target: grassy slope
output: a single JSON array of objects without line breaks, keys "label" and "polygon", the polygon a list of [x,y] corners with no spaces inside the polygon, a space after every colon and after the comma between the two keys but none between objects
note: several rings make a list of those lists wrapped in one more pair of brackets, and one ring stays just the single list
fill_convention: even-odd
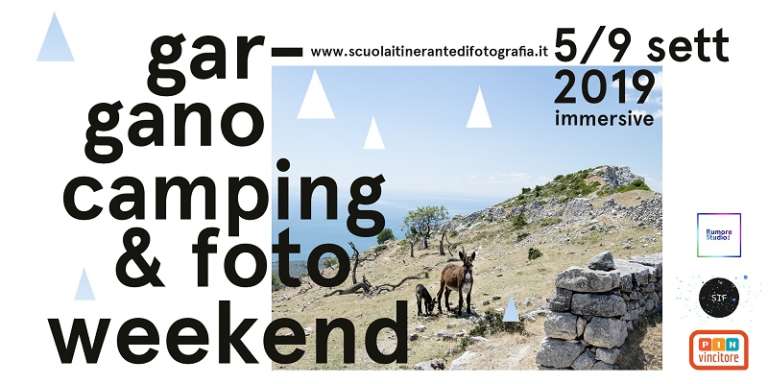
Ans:
[{"label": "grassy slope", "polygon": [[[587,224],[555,224],[543,226],[538,222],[515,231],[509,222],[480,224],[450,240],[463,243],[468,250],[481,246],[480,254],[475,263],[475,286],[473,292],[473,307],[478,313],[503,307],[509,297],[514,297],[522,313],[542,305],[553,290],[553,280],[557,273],[573,265],[584,265],[594,254],[610,249],[619,258],[661,251],[661,241],[649,242],[645,248],[624,249],[623,245],[627,239],[653,238],[660,239],[660,231],[654,228],[644,227],[615,218],[604,218],[607,225],[618,229],[601,232],[590,230]],[[462,351],[456,341],[439,341],[432,337],[436,332],[447,329],[451,332],[472,329],[472,321],[447,315],[428,319],[417,318],[413,294],[415,285],[422,282],[434,296],[439,288],[439,272],[446,264],[446,257],[438,255],[436,249],[418,251],[415,258],[408,257],[408,248],[401,246],[394,246],[382,252],[376,260],[363,264],[358,271],[358,277],[365,275],[372,284],[397,283],[402,277],[429,270],[430,278],[409,281],[393,292],[371,297],[353,295],[321,297],[332,290],[305,284],[299,288],[284,289],[273,293],[273,317],[291,317],[314,331],[317,318],[349,318],[356,326],[356,364],[349,366],[342,364],[340,331],[334,331],[329,340],[329,363],[324,366],[315,364],[314,332],[308,338],[307,353],[298,363],[285,367],[291,369],[369,369],[398,368],[398,365],[382,366],[369,360],[364,349],[365,328],[374,320],[383,316],[394,317],[395,300],[408,300],[408,325],[410,334],[418,323],[428,326],[417,341],[409,342],[408,367],[416,363],[434,358],[444,358],[449,361]],[[470,350],[493,351],[474,368],[534,368],[533,357],[543,336],[542,323],[540,319],[526,326],[527,336],[503,334],[492,336],[487,344],[470,346]],[[620,204],[635,204],[638,200],[648,198],[651,193],[641,189],[611,195]],[[394,347],[394,335],[382,333],[378,343],[385,351]],[[545,256],[532,262],[527,261],[528,247],[537,247]],[[517,232],[530,232],[531,236],[517,243]],[[454,306],[458,299],[455,292],[451,298]],[[493,301],[492,296],[501,296],[503,300]],[[527,298],[531,306],[524,306]]]}]

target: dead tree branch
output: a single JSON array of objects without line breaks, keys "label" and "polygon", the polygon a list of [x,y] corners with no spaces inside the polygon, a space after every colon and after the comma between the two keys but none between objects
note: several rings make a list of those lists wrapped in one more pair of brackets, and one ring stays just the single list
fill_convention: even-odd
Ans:
[{"label": "dead tree branch", "polygon": [[331,292],[323,296],[326,297],[332,296],[336,294],[343,295],[359,293],[358,291],[362,290],[362,293],[367,294],[371,291],[371,285],[363,275],[363,281],[355,284],[351,287],[344,289],[338,289]]},{"label": "dead tree branch", "polygon": [[372,293],[377,294],[383,292],[389,292],[399,287],[404,283],[409,280],[418,279],[424,279],[429,277],[428,272],[424,271],[415,275],[408,276],[402,279],[399,283],[395,284],[382,284],[377,286],[372,289]]}]

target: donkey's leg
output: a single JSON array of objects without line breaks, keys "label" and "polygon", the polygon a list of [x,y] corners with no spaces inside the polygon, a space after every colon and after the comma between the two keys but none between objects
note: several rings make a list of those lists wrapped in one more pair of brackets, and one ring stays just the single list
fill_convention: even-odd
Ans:
[{"label": "donkey's leg", "polygon": [[440,288],[437,294],[437,298],[438,310],[441,315],[442,313],[442,311],[441,298],[443,294],[445,286],[445,284],[442,280],[441,283]]},{"label": "donkey's leg", "polygon": [[472,314],[471,303],[471,294],[473,285],[470,285],[470,286],[467,293],[466,302],[466,311],[467,315],[471,315]]},{"label": "donkey's leg", "polygon": [[456,312],[457,315],[460,315],[462,310],[464,298],[463,297],[463,287],[460,286],[458,290],[459,298],[459,303]]},{"label": "donkey's leg", "polygon": [[445,301],[446,311],[451,311],[449,301],[449,295],[451,291],[450,288],[446,287],[445,292]]},{"label": "donkey's leg", "polygon": [[418,294],[416,297],[418,316],[421,316],[422,314],[422,301]]}]

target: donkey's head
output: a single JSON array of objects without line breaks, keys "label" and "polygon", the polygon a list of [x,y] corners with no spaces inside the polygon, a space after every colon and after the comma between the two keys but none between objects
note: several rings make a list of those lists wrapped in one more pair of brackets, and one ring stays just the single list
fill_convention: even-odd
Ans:
[{"label": "donkey's head", "polygon": [[433,311],[435,306],[437,303],[437,297],[425,301],[425,305],[427,314],[432,314]]},{"label": "donkey's head", "polygon": [[471,270],[473,266],[473,261],[474,261],[477,254],[477,251],[473,251],[469,256],[466,255],[463,250],[459,251],[459,255],[460,259],[463,263],[463,265],[465,269]]}]

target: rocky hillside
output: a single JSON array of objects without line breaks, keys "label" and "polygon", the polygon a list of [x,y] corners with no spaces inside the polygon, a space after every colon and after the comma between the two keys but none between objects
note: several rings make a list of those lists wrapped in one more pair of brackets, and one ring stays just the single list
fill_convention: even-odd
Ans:
[{"label": "rocky hillside", "polygon": [[[301,287],[281,289],[273,293],[273,317],[293,317],[306,326],[308,337],[307,355],[298,363],[287,366],[274,365],[276,369],[378,369],[406,368],[429,369],[433,367],[451,369],[536,369],[535,357],[544,338],[543,319],[537,315],[547,314],[556,274],[574,265],[585,265],[591,257],[604,251],[610,251],[618,258],[627,258],[661,252],[662,196],[651,189],[627,167],[602,166],[556,177],[547,184],[525,188],[512,198],[481,211],[453,218],[449,223],[446,241],[446,255],[439,255],[437,237],[430,242],[431,248],[418,250],[411,259],[409,246],[403,241],[392,241],[362,253],[357,273],[358,281],[365,277],[372,285],[395,284],[407,276],[420,275],[393,289],[370,294],[361,293],[327,296],[333,289],[318,287],[306,278]],[[458,317],[452,314],[418,318],[413,297],[414,287],[421,282],[435,296],[439,286],[439,273],[462,248],[480,250],[474,267],[475,281],[472,297],[472,306],[477,315]],[[393,317],[395,300],[406,300],[409,304],[408,324],[410,337],[408,348],[409,363],[404,366],[379,366],[367,357],[364,346],[364,330],[373,320],[383,316]],[[346,317],[358,326],[356,364],[343,364],[340,335],[332,334],[329,341],[328,365],[314,365],[313,320],[323,318]],[[502,332],[499,320],[508,299],[514,299],[521,313],[527,314],[523,332]],[[660,362],[660,323],[644,335],[646,345],[645,356]],[[381,333],[379,343],[383,350],[394,347],[394,334]],[[451,296],[452,305],[457,305],[456,293]],[[350,280],[339,288],[353,286]],[[644,368],[655,368],[651,362]]]},{"label": "rocky hillside", "polygon": [[[494,206],[463,217],[454,218],[457,231],[465,230],[480,222],[501,222],[511,220],[522,214],[528,222],[534,222],[550,220],[569,223],[595,219],[602,216],[610,216],[627,219],[639,224],[654,226],[660,229],[662,225],[661,194],[651,192],[642,177],[633,174],[628,167],[602,166],[563,176],[559,175],[546,185],[523,189],[519,195]],[[635,194],[636,204],[627,204],[625,192],[647,190],[647,194]]]}]

